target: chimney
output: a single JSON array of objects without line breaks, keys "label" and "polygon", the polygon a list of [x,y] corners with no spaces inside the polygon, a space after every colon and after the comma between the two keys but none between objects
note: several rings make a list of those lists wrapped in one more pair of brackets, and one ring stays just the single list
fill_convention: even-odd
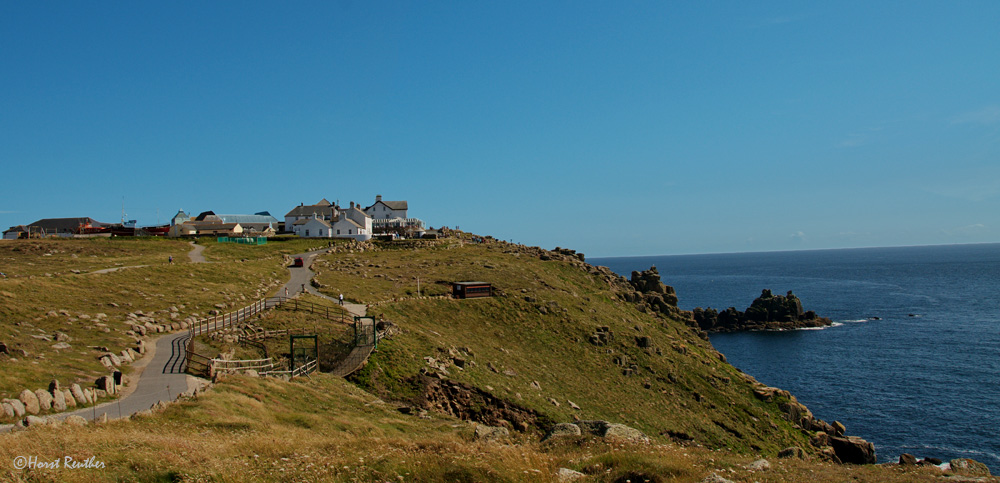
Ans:
[{"label": "chimney", "polygon": [[355,204],[352,200],[350,203],[350,208],[354,209],[353,208],[355,207]]},{"label": "chimney", "polygon": [[376,195],[376,199],[375,200],[376,202],[380,202],[382,200],[382,196],[380,195]]}]

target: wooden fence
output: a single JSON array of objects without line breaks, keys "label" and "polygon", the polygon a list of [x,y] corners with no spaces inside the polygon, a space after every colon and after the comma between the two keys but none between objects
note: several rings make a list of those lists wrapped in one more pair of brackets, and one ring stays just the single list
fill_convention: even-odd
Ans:
[{"label": "wooden fence", "polygon": [[[193,324],[189,329],[189,335],[186,346],[186,357],[187,367],[196,372],[202,373],[209,377],[217,370],[257,370],[260,375],[277,376],[286,375],[293,377],[309,374],[318,369],[318,361],[315,359],[295,369],[286,371],[273,370],[276,365],[270,358],[257,360],[231,361],[210,358],[196,353],[194,349],[194,339],[198,336],[242,325],[260,313],[286,303],[290,303],[294,310],[307,310],[311,313],[319,314],[334,322],[351,323],[344,310],[321,305],[295,298],[277,296],[259,300],[247,306],[232,312],[207,318]],[[265,331],[239,336],[239,342],[257,346],[264,346],[259,341],[266,338],[306,332],[304,329],[284,329],[272,331]],[[366,330],[362,339],[371,340],[370,345],[377,342],[377,334],[368,335]],[[355,339],[359,339],[357,326],[355,332]],[[264,361],[271,361],[268,367]],[[371,330],[375,333],[373,324]]]}]

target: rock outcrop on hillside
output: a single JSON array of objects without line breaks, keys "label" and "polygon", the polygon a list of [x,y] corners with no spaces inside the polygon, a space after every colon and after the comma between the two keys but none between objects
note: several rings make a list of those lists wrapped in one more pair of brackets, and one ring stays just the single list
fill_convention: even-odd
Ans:
[{"label": "rock outcrop on hillside", "polygon": [[771,294],[771,290],[765,289],[744,312],[732,307],[720,312],[710,307],[705,309],[699,307],[694,309],[692,314],[699,327],[710,332],[725,332],[749,330],[784,330],[811,327],[821,327],[830,325],[832,321],[828,318],[818,316],[814,311],[804,311],[800,300],[789,290],[785,296]]}]

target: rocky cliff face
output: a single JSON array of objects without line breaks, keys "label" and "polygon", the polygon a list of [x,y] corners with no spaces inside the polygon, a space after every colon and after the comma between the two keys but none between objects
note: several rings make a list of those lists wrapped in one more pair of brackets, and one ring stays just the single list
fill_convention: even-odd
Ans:
[{"label": "rocky cliff face", "polygon": [[744,311],[739,311],[733,306],[721,312],[711,308],[695,308],[692,314],[699,327],[709,332],[724,332],[746,330],[783,330],[807,327],[819,327],[831,325],[832,321],[828,318],[820,317],[813,311],[804,311],[800,300],[790,290],[785,296],[772,294],[771,290],[765,288],[759,297]]}]

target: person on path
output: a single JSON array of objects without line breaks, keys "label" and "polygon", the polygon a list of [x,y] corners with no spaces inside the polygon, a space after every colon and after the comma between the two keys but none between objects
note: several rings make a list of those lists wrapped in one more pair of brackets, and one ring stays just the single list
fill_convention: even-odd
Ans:
[{"label": "person on path", "polygon": [[339,303],[342,307],[344,304],[344,298],[342,293],[340,294],[339,295]]},{"label": "person on path", "polygon": [[284,295],[287,299],[288,295],[288,290],[287,286],[285,287],[284,288]]},{"label": "person on path", "polygon": [[173,260],[172,254],[171,256],[168,256],[168,263],[172,264]]}]

